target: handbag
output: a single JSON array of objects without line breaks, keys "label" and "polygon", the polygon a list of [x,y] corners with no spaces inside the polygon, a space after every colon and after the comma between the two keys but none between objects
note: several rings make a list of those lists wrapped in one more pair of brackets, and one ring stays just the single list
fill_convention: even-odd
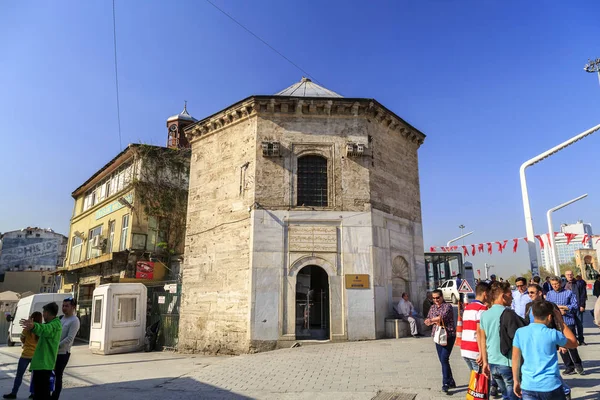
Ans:
[{"label": "handbag", "polygon": [[467,389],[466,400],[489,400],[489,380],[487,376],[481,372],[481,367],[479,371],[471,370],[471,374],[468,388]]},{"label": "handbag", "polygon": [[433,341],[437,344],[442,345],[440,346],[445,346],[448,344],[447,331],[444,324],[443,319],[440,315],[440,317],[441,325],[436,327],[436,330],[434,334]]}]

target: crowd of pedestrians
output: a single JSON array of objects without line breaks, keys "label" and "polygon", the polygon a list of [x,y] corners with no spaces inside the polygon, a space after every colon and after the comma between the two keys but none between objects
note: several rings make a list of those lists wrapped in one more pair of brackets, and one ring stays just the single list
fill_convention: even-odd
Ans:
[{"label": "crowd of pedestrians", "polygon": [[[510,282],[493,280],[478,282],[475,291],[475,300],[467,304],[462,315],[463,326],[460,352],[470,370],[484,374],[489,378],[489,397],[493,398],[499,395],[506,400],[561,400],[570,399],[571,390],[562,377],[558,366],[559,353],[565,366],[562,375],[585,374],[583,362],[576,347],[586,345],[583,328],[587,291],[585,281],[567,270],[564,277],[551,277],[544,282],[537,276],[529,282],[521,276],[515,280],[516,291],[511,290]],[[432,336],[436,337],[436,330],[443,328],[448,336],[447,345],[435,344],[442,370],[442,391],[447,393],[456,385],[449,360],[456,337],[456,332],[452,307],[444,301],[441,290],[435,290],[432,294],[433,304],[426,315],[425,324],[433,327]],[[600,301],[597,301],[594,313],[596,324],[600,324]],[[594,295],[600,295],[600,278],[594,283]]]},{"label": "crowd of pedestrians", "polygon": [[63,301],[62,310],[64,315],[59,318],[58,313],[59,309],[57,304],[53,302],[43,306],[42,313],[34,312],[29,319],[23,319],[19,322],[23,328],[21,339],[23,346],[22,354],[19,360],[12,391],[4,395],[4,399],[16,399],[25,371],[29,365],[31,373],[30,399],[41,400],[58,400],[62,387],[63,372],[70,358],[70,350],[80,326],[79,318],[74,314],[77,302],[72,298],[68,298]]}]

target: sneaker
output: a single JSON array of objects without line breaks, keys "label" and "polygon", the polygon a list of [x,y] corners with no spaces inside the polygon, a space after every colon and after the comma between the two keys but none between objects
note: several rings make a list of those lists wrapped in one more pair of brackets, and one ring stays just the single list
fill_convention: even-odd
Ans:
[{"label": "sneaker", "polygon": [[498,397],[499,393],[498,392],[498,388],[495,386],[491,386],[490,389],[490,397]]},{"label": "sneaker", "polygon": [[453,382],[447,386],[451,389],[455,389],[456,388],[456,384],[457,383]]},{"label": "sneaker", "polygon": [[17,398],[16,394],[10,393],[8,394],[3,395],[3,398],[6,399],[15,399]]},{"label": "sneaker", "polygon": [[587,346],[587,343],[584,341],[580,341],[578,342],[579,346]]},{"label": "sneaker", "polygon": [[575,374],[575,370],[572,368],[568,368],[563,371],[563,375],[571,375]]},{"label": "sneaker", "polygon": [[575,369],[577,373],[577,374],[581,375],[585,375],[585,372],[582,366],[576,366]]},{"label": "sneaker", "polygon": [[449,386],[447,385],[443,385],[442,390],[442,392],[446,393],[447,395],[449,391]]}]

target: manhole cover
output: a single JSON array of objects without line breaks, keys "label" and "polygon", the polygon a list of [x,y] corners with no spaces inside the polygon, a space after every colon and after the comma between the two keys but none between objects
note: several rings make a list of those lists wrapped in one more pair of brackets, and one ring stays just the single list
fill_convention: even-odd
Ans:
[{"label": "manhole cover", "polygon": [[380,392],[371,400],[414,400],[416,396],[416,394],[407,393],[393,392]]}]

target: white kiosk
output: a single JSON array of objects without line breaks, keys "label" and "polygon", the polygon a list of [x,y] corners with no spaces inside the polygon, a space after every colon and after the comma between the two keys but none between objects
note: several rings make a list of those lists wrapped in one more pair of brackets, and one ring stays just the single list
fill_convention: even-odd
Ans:
[{"label": "white kiosk", "polygon": [[147,297],[147,287],[140,283],[111,283],[101,285],[94,290],[93,295],[92,318],[89,347],[94,354],[113,354],[139,351],[143,348],[146,325]]}]

